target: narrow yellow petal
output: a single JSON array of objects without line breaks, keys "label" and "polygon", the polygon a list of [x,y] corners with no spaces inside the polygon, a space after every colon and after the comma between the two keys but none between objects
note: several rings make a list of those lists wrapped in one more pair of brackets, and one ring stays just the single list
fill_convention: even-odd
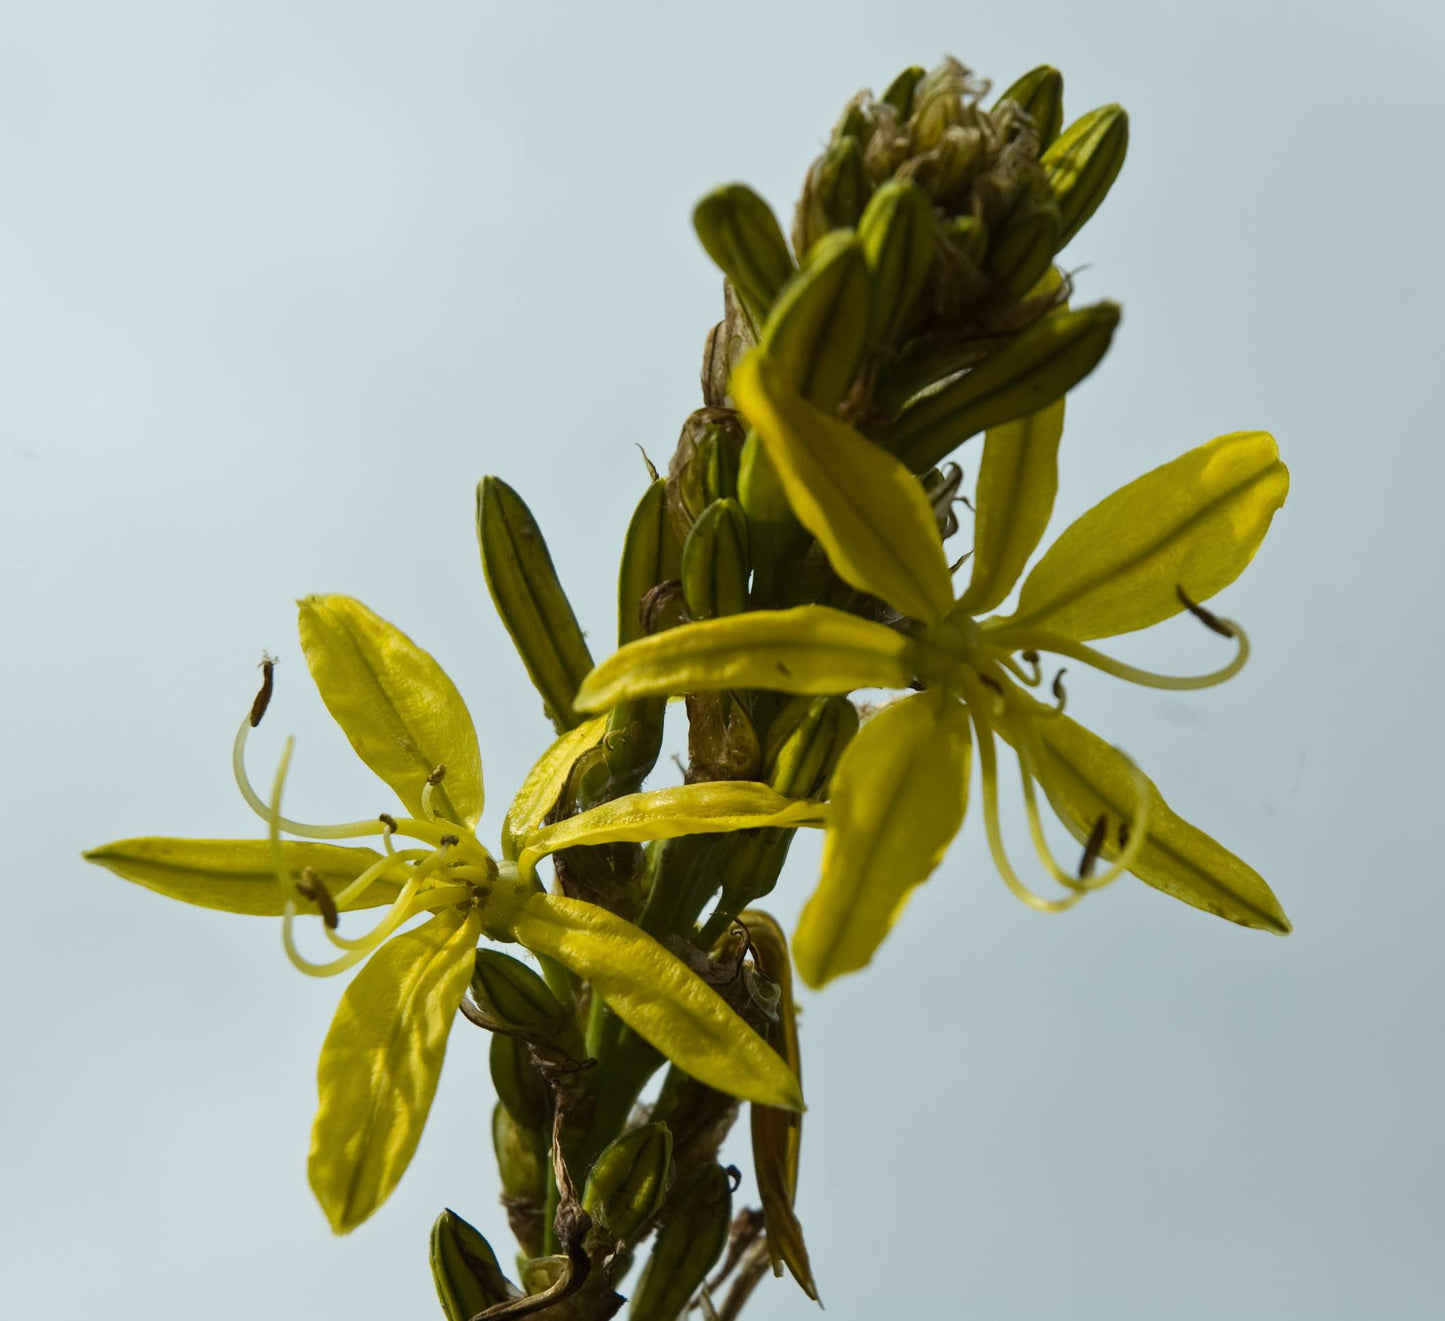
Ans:
[{"label": "narrow yellow petal", "polygon": [[597,744],[606,728],[607,716],[599,716],[585,722],[559,736],[531,768],[510,805],[501,829],[501,842],[504,858],[515,859],[522,837],[540,825],[547,812],[551,810],[565,786],[573,765],[582,754]]},{"label": "narrow yellow petal", "polygon": [[324,1044],[318,1066],[319,1105],[313,1127],[308,1169],[311,1185],[335,1232],[344,1234],[369,1217],[385,1200],[403,1174],[418,1144],[435,1091],[451,1027],[473,969],[481,919],[476,908],[465,913],[452,909],[391,940],[378,951],[346,989]]},{"label": "narrow yellow petal", "polygon": [[[1148,839],[1131,871],[1146,883],[1184,902],[1241,925],[1287,934],[1292,926],[1269,886],[1256,871],[1205,833],[1176,815],[1151,783]],[[1118,828],[1134,814],[1134,767],[1119,751],[1067,716],[1050,714],[1034,721],[1043,754],[1036,772],[1050,804],[1077,840],[1087,841],[1101,815],[1106,818],[1106,843],[1099,856],[1112,860],[1120,855]],[[1008,727],[1001,725],[998,732],[1010,738]]]},{"label": "narrow yellow petal", "polygon": [[954,604],[946,558],[932,510],[919,482],[902,463],[840,420],[817,409],[790,386],[764,351],[751,352],[734,371],[730,390],[738,406],[761,437],[799,521],[818,538],[836,571],[850,584],[879,597],[909,617],[936,623]]},{"label": "narrow yellow petal", "polygon": [[515,938],[532,951],[551,957],[585,981],[624,1022],[681,1069],[708,1086],[748,1101],[795,1110],[804,1108],[799,1082],[778,1054],[695,973],[649,935],[598,906],[550,894],[534,894],[511,920]]},{"label": "narrow yellow petal", "polygon": [[764,827],[792,827],[823,824],[826,808],[820,803],[783,797],[766,783],[747,781],[701,782],[623,796],[563,820],[534,830],[524,837],[519,863],[526,873],[541,856],[566,848],[616,842],[640,842]]},{"label": "narrow yellow petal", "polygon": [[1272,437],[1263,432],[1239,432],[1217,438],[1121,488],[1068,527],[1025,580],[1015,614],[990,625],[999,632],[1046,629],[1080,641],[1126,633],[1172,617],[1183,609],[1177,590],[1181,586],[1193,601],[1204,601],[1232,582],[1250,562],[1288,492],[1288,473]]},{"label": "narrow yellow petal", "polygon": [[934,690],[895,701],[862,726],[841,758],[832,781],[828,825],[819,884],[803,910],[793,942],[794,957],[802,978],[814,988],[867,964],[897,918],[912,890],[933,872],[961,824],[965,810],[971,742],[964,706],[950,695]]},{"label": "narrow yellow petal", "polygon": [[839,610],[821,606],[804,606],[782,611],[760,611],[679,626],[628,644],[599,664],[584,681],[575,700],[578,709],[597,713],[629,698],[733,689],[762,689],[802,694],[842,694],[863,687],[906,688],[915,674],[916,644],[904,634]]},{"label": "narrow yellow petal", "polygon": [[483,807],[482,769],[475,730],[460,693],[436,661],[402,632],[353,599],[337,595],[308,597],[298,602],[300,636],[307,663],[325,703],[363,761],[396,792],[413,816],[423,818],[422,789],[438,764],[446,767],[445,780],[434,788],[430,801],[436,815],[471,828],[479,818]]},{"label": "narrow yellow petal", "polygon": [[[121,840],[86,852],[84,857],[123,878],[171,898],[202,907],[249,915],[281,916],[285,905],[278,886],[267,839],[226,840],[149,837]],[[315,872],[334,896],[383,857],[371,848],[285,841],[281,843],[283,864],[296,876],[308,868]],[[379,879],[349,908],[367,908],[393,903],[399,892],[399,883]],[[301,911],[318,911],[313,903],[299,895],[294,899]]]},{"label": "narrow yellow petal", "polygon": [[1057,454],[1063,428],[1065,400],[1061,397],[1043,409],[1024,418],[987,429],[975,495],[974,551],[970,584],[958,604],[958,610],[977,616],[994,609],[1007,597],[1047,527],[1057,488]]}]

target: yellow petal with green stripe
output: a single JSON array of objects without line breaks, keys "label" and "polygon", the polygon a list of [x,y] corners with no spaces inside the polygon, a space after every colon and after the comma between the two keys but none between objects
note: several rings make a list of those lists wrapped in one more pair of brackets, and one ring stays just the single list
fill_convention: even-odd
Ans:
[{"label": "yellow petal with green stripe", "polygon": [[[1241,925],[1286,934],[1292,926],[1270,887],[1252,867],[1170,809],[1151,781],[1148,839],[1131,871],[1148,884],[1188,904]],[[1119,855],[1120,828],[1133,817],[1135,802],[1135,768],[1118,750],[1066,715],[1046,715],[1032,722],[1041,746],[1037,777],[1056,813],[1079,842],[1087,841],[1101,815],[1106,818],[1105,845],[1099,856],[1111,860]],[[1012,741],[1018,736],[1001,727],[1000,731]]]},{"label": "yellow petal with green stripe", "polygon": [[641,842],[692,835],[769,827],[815,826],[823,824],[826,808],[821,803],[784,797],[767,784],[749,781],[710,781],[623,796],[553,824],[540,827],[525,837],[519,860],[523,872],[529,871],[540,857],[567,848],[618,842]]},{"label": "yellow petal with green stripe", "polygon": [[308,1169],[311,1185],[335,1232],[344,1234],[369,1217],[385,1200],[403,1174],[417,1146],[434,1095],[453,1021],[473,970],[481,922],[479,911],[452,909],[389,941],[370,959],[344,993],[323,1046],[318,1066],[319,1105],[313,1127]]},{"label": "yellow petal with green stripe", "polygon": [[1025,580],[1014,615],[990,623],[1001,634],[1043,629],[1081,640],[1112,636],[1147,627],[1181,612],[1180,587],[1196,602],[1205,600],[1232,582],[1253,558],[1288,490],[1289,478],[1273,438],[1265,432],[1239,432],[1219,437],[1121,488],[1068,527]]},{"label": "yellow petal with green stripe", "polygon": [[523,836],[538,827],[565,787],[573,765],[580,756],[598,743],[607,727],[607,717],[599,715],[560,735],[531,768],[510,805],[501,829],[501,842],[504,858],[515,859]]},{"label": "yellow petal with green stripe", "polygon": [[708,1086],[744,1100],[795,1110],[803,1109],[801,1089],[795,1076],[777,1053],[694,972],[645,932],[596,905],[549,894],[534,894],[510,922],[517,940],[533,952],[550,957],[590,984],[592,989],[629,1027],[681,1069]]},{"label": "yellow petal with green stripe", "polygon": [[759,611],[679,626],[629,644],[598,665],[584,681],[575,700],[578,709],[597,713],[629,698],[734,689],[765,689],[800,694],[840,694],[867,687],[903,688],[913,680],[918,647],[905,634],[825,606],[803,606],[781,611]]},{"label": "yellow petal with green stripe", "polygon": [[849,584],[879,597],[913,619],[936,623],[954,604],[950,576],[933,512],[919,482],[897,459],[840,420],[817,409],[792,388],[764,351],[753,351],[737,366],[730,389],[738,406],[761,437],[799,521],[818,539],[836,570]]},{"label": "yellow petal with green stripe", "polygon": [[1063,397],[1026,418],[987,429],[975,495],[974,549],[970,584],[958,603],[958,610],[976,616],[996,608],[1008,595],[1047,528],[1057,488],[1057,454],[1063,428],[1065,401]]},{"label": "yellow petal with green stripe", "polygon": [[[119,876],[165,896],[201,907],[256,916],[281,916],[285,904],[272,867],[269,841],[264,839],[230,840],[147,837],[117,841],[87,852],[82,856]],[[291,841],[281,842],[284,866],[295,876],[307,868],[317,874],[333,896],[383,857],[373,849]],[[400,891],[399,883],[379,879],[356,902],[345,905],[347,909],[374,907],[391,903]],[[319,911],[313,903],[298,895],[295,900],[300,911]]]},{"label": "yellow petal with green stripe", "polygon": [[482,769],[475,730],[460,693],[436,661],[401,631],[352,598],[339,595],[310,596],[299,601],[299,630],[306,661],[326,706],[364,762],[397,793],[413,817],[423,817],[421,794],[428,778],[438,765],[446,765],[445,779],[433,791],[431,802],[436,815],[471,828],[483,809]]},{"label": "yellow petal with green stripe", "polygon": [[960,827],[965,811],[971,742],[966,711],[953,696],[933,690],[895,701],[862,726],[840,760],[831,785],[828,828],[818,886],[804,908],[793,941],[794,958],[802,978],[813,988],[868,964],[916,886],[929,877]]}]

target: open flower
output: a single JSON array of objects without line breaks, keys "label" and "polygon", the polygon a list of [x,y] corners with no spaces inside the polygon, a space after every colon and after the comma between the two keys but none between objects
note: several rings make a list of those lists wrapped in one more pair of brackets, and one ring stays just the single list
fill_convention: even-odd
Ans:
[{"label": "open flower", "polygon": [[[575,701],[578,711],[600,711],[625,698],[706,689],[749,688],[819,694],[866,688],[922,689],[884,707],[853,739],[834,774],[820,883],[803,913],[793,944],[799,971],[814,986],[867,964],[912,891],[937,865],[964,817],[973,748],[977,753],[985,833],[996,866],[1011,890],[1036,909],[1061,910],[1128,871],[1185,902],[1247,926],[1287,933],[1289,922],[1265,881],[1243,861],[1171,811],[1153,784],[1125,755],[1063,713],[1064,691],[1055,679],[1052,702],[1040,701],[1041,653],[1052,653],[1144,686],[1176,690],[1209,687],[1237,674],[1249,654],[1244,632],[1197,605],[1233,581],[1252,558],[1287,491],[1288,475],[1272,438],[1261,431],[1222,435],[1120,489],[1069,527],[1025,579],[1013,614],[981,618],[1006,599],[1046,528],[1054,499],[1063,402],[987,433],[978,482],[978,512],[970,584],[956,601],[935,517],[916,477],[891,454],[804,399],[766,352],[756,349],[737,367],[730,386],[737,405],[760,436],[799,521],[819,540],[839,576],[906,617],[898,629],[822,605],[754,612],[684,626],[625,646],[588,675]],[[1236,646],[1228,665],[1197,678],[1156,675],[1112,659],[1086,644],[1153,625],[1187,609]],[[1046,898],[1025,882],[1008,855],[1000,823],[998,738],[1017,760],[1032,844],[1058,895]],[[1077,869],[1065,869],[1053,858],[1038,811],[1038,787],[1085,852]]]},{"label": "open flower", "polygon": [[[698,784],[626,796],[553,824],[545,822],[577,757],[602,738],[604,720],[591,720],[563,734],[531,769],[507,814],[499,859],[479,843],[474,830],[483,808],[482,768],[473,724],[457,689],[436,661],[400,631],[349,597],[320,595],[300,601],[301,646],[323,699],[360,758],[393,790],[401,808],[344,824],[314,825],[282,816],[281,796],[292,747],[289,739],[268,801],[253,788],[243,764],[247,737],[264,715],[272,692],[273,662],[263,661],[264,684],[235,738],[234,771],[242,796],[269,828],[266,840],[130,839],[92,850],[86,857],[127,879],[187,903],[239,913],[281,916],[285,953],[300,971],[325,977],[369,960],[344,993],[321,1053],[309,1170],[313,1188],[336,1232],[351,1230],[377,1208],[399,1180],[415,1149],[435,1091],[451,1025],[472,974],[478,937],[520,943],[537,955],[559,999],[573,1003],[572,977],[581,978],[625,1023],[683,1070],[713,1087],[760,1104],[798,1110],[803,1102],[796,1078],[781,1058],[694,972],[640,929],[595,905],[543,892],[534,872],[539,859],[562,848],[758,827],[821,824],[819,804],[785,799],[761,783]],[[295,927],[301,914],[317,914],[335,956],[315,962],[299,950]],[[340,914],[385,905],[385,916],[361,936],[342,935]],[[428,921],[403,931],[404,924],[425,913]],[[348,842],[370,839],[382,850]]]}]

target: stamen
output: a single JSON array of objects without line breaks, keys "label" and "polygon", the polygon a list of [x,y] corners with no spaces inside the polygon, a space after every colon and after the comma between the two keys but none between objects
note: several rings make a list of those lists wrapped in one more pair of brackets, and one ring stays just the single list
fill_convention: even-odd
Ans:
[{"label": "stamen", "polygon": [[262,685],[253,703],[249,716],[251,728],[258,726],[266,711],[273,693],[275,660],[268,654],[264,652],[260,666],[263,672]]},{"label": "stamen", "polygon": [[1029,651],[1020,654],[1019,660],[1026,662],[1031,668],[1027,671],[1011,656],[1001,654],[996,658],[999,664],[1021,683],[1030,688],[1037,687],[1041,681],[1041,673],[1038,653]]},{"label": "stamen", "polygon": [[1180,601],[1186,609],[1209,629],[1223,636],[1231,638],[1235,636],[1234,626],[1190,599],[1181,585],[1176,584],[1176,592]]},{"label": "stamen", "polygon": [[1028,629],[1014,635],[1003,629],[987,640],[997,645],[1025,643],[1051,653],[1068,657],[1113,676],[1141,686],[1172,691],[1198,690],[1221,684],[1240,672],[1250,656],[1250,645],[1244,630],[1234,621],[1211,616],[1216,631],[1235,640],[1237,648],[1236,654],[1229,664],[1215,671],[1200,676],[1169,676],[1147,671],[1110,657],[1083,643],[1047,630]]},{"label": "stamen", "polygon": [[1108,814],[1100,814],[1095,823],[1086,842],[1077,873],[1079,880],[1086,880],[1090,878],[1107,836]]},{"label": "stamen", "polygon": [[446,772],[445,764],[439,764],[433,770],[426,780],[421,793],[421,805],[424,816],[430,820],[436,820],[437,814],[431,809],[431,801],[434,789],[444,780]]},{"label": "stamen", "polygon": [[1061,667],[1056,674],[1051,685],[1051,691],[1056,700],[1055,714],[1062,714],[1066,708],[1067,698],[1067,692],[1063,682],[1063,678],[1066,672],[1066,667]]},{"label": "stamen", "polygon": [[320,874],[314,867],[307,866],[302,869],[300,880],[294,883],[294,889],[298,894],[315,902],[321,914],[324,924],[328,930],[335,931],[340,923],[335,900]]},{"label": "stamen", "polygon": [[395,850],[390,837],[397,832],[397,823],[394,817],[386,813],[380,813],[377,819],[388,829],[381,838],[387,854],[394,854]]}]

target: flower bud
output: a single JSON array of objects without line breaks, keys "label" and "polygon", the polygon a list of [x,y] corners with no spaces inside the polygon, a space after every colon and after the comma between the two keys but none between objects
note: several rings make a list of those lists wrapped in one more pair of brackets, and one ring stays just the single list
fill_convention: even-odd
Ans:
[{"label": "flower bud", "polygon": [[667,481],[668,504],[673,527],[679,542],[684,539],[705,508],[716,500],[736,497],[738,493],[738,474],[745,433],[738,415],[730,409],[707,408],[693,412],[687,419],[670,463]]},{"label": "flower bud", "polygon": [[898,74],[890,84],[879,99],[883,103],[893,107],[905,121],[911,113],[914,92],[919,83],[925,76],[926,71],[920,66],[910,66]]},{"label": "flower bud", "polygon": [[755,329],[730,281],[724,280],[724,319],[715,325],[707,337],[700,376],[704,403],[709,407],[721,408],[727,404],[729,383],[732,371],[740,359],[756,342]]},{"label": "flower bud", "polygon": [[577,620],[559,581],[543,536],[531,513],[519,495],[497,477],[485,477],[477,490],[478,534],[485,578],[498,612],[557,731],[566,732],[581,721],[571,704],[582,679],[594,665]]},{"label": "flower bud", "polygon": [[749,571],[747,519],[740,504],[735,499],[719,499],[708,505],[692,528],[683,547],[681,577],[688,614],[694,621],[743,612],[747,608]]},{"label": "flower bud", "polygon": [[1024,74],[998,97],[993,113],[998,114],[1005,102],[1011,102],[1025,112],[1032,121],[1039,139],[1040,149],[1045,149],[1057,138],[1062,122],[1063,75],[1050,65],[1041,65]]},{"label": "flower bud", "polygon": [[926,151],[941,142],[948,130],[955,127],[973,127],[977,116],[973,103],[980,86],[961,63],[951,56],[918,81],[913,93],[910,126],[915,153]]},{"label": "flower bud", "polygon": [[1024,203],[1016,207],[1000,232],[995,234],[988,253],[985,268],[1001,299],[1011,302],[1024,298],[1049,268],[1058,247],[1061,224],[1058,208],[1050,203],[1036,206]]},{"label": "flower bud", "polygon": [[551,1098],[546,1085],[536,1067],[529,1046],[519,1038],[500,1033],[492,1035],[490,1050],[490,1072],[497,1095],[502,1104],[518,1124],[533,1131],[546,1131],[551,1125]]},{"label": "flower bud", "polygon": [[487,1240],[471,1225],[451,1210],[444,1210],[432,1227],[430,1245],[431,1266],[439,1301],[448,1321],[468,1321],[484,1309],[520,1297],[519,1293],[503,1273]]},{"label": "flower bud", "polygon": [[540,976],[521,961],[499,951],[484,947],[477,950],[470,992],[492,1031],[519,1037],[525,1041],[553,1048],[578,1059],[582,1052],[582,1041],[577,1023]]},{"label": "flower bud", "polygon": [[1008,342],[1002,349],[932,392],[918,396],[903,408],[886,440],[888,447],[914,472],[926,471],[965,440],[993,425],[1026,416],[1063,395],[1093,370],[1107,349],[1121,316],[1117,303],[1103,302],[1083,309],[1053,312]]},{"label": "flower bud", "polygon": [[715,1164],[706,1167],[692,1184],[673,1199],[632,1297],[629,1321],[675,1321],[718,1260],[728,1241],[731,1218],[731,1181],[725,1169]]},{"label": "flower bud", "polygon": [[852,228],[861,216],[868,198],[868,182],[864,168],[862,144],[857,136],[847,135],[837,138],[809,169],[795,212],[792,234],[794,250],[802,261],[807,259],[813,246],[820,238],[834,230]]},{"label": "flower bud", "polygon": [[869,343],[882,346],[901,340],[911,321],[933,261],[935,242],[933,207],[926,193],[917,185],[905,180],[891,180],[875,191],[859,223],[858,232],[872,280]]},{"label": "flower bud", "polygon": [[493,1145],[500,1177],[502,1200],[507,1211],[509,1226],[525,1253],[534,1256],[541,1253],[544,1235],[543,1208],[546,1196],[548,1139],[542,1132],[525,1128],[517,1122],[503,1104],[499,1103],[493,1109],[492,1129]]},{"label": "flower bud", "polygon": [[780,295],[761,334],[761,345],[780,368],[784,377],[817,407],[831,413],[850,388],[863,358],[868,328],[870,300],[870,278],[861,243],[852,232],[830,233],[816,243],[805,266]]},{"label": "flower bud", "polygon": [[768,204],[746,185],[738,183],[715,189],[698,203],[693,216],[694,226],[705,250],[736,288],[742,303],[758,325],[764,320],[779,290],[795,270],[781,229]]},{"label": "flower bud", "polygon": [[802,555],[806,536],[793,514],[775,467],[756,433],[749,432],[741,457],[738,482],[738,498],[747,519],[750,554],[754,571],[752,590],[755,607],[768,608],[778,605],[791,568],[785,562],[792,551]]},{"label": "flower bud", "polygon": [[1128,141],[1128,117],[1124,109],[1115,103],[1093,110],[1073,123],[1044,153],[1042,161],[1050,189],[1059,209],[1061,220],[1060,248],[1066,245],[1097,209],[1120,171],[1126,154]]},{"label": "flower bud", "polygon": [[795,698],[785,705],[769,726],[767,756],[769,784],[781,795],[791,798],[810,799],[822,796],[838,759],[858,728],[858,714],[852,703],[844,697]]},{"label": "flower bud", "polygon": [[634,1243],[663,1205],[671,1174],[673,1139],[666,1123],[649,1123],[630,1130],[609,1144],[598,1156],[589,1172],[582,1199],[582,1208],[592,1217],[595,1230],[600,1231],[600,1244]]},{"label": "flower bud", "polygon": [[661,480],[654,481],[643,494],[631,519],[625,536],[618,581],[618,641],[623,645],[644,635],[643,604],[650,592],[660,583],[675,580],[679,575],[681,545],[672,520],[669,496],[672,477],[665,483]]}]

